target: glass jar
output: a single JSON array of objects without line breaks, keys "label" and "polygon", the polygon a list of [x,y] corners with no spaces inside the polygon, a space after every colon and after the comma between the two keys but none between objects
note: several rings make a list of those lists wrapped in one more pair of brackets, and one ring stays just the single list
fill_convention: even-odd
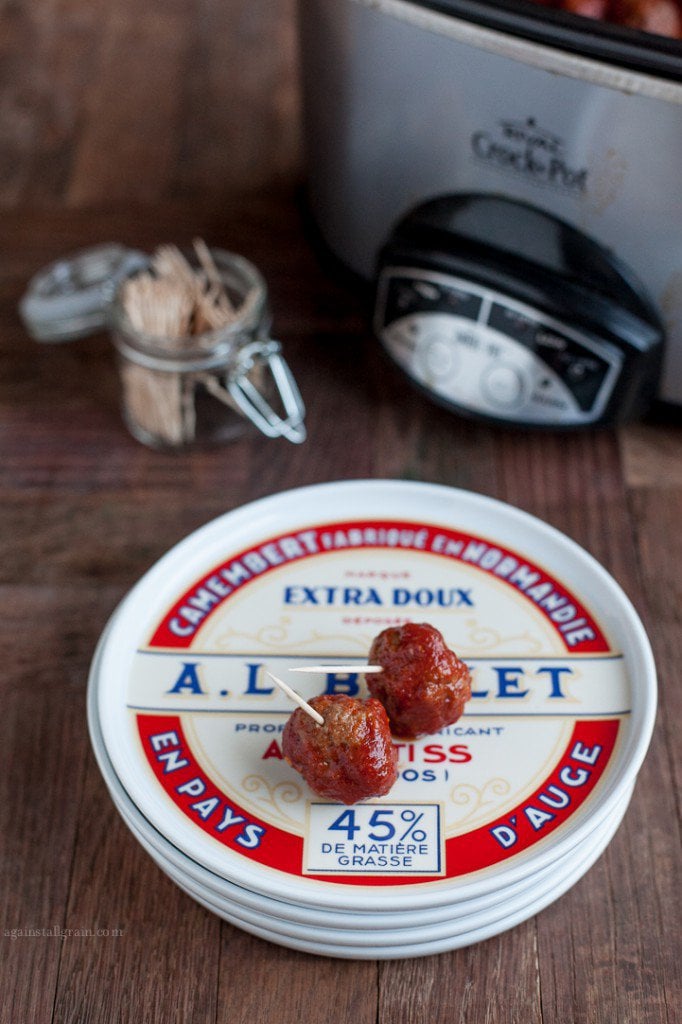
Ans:
[{"label": "glass jar", "polygon": [[[148,335],[134,326],[124,302],[126,280],[120,284],[110,309],[110,327],[121,368],[123,416],[132,434],[143,443],[158,447],[177,447],[195,443],[229,441],[245,432],[249,421],[269,436],[284,436],[293,441],[304,440],[302,403],[291,374],[282,357],[279,343],[269,338],[270,320],[265,282],[255,267],[241,256],[214,248],[210,255],[236,316],[227,325],[197,334],[170,339]],[[199,269],[197,259],[185,253],[188,262]]]},{"label": "glass jar", "polygon": [[[304,407],[296,383],[281,353],[281,345],[270,337],[270,317],[266,283],[256,267],[239,255],[220,249],[206,249],[217,284],[224,292],[231,307],[230,322],[214,328],[166,336],[141,329],[127,301],[129,285],[154,268],[151,257],[114,245],[96,247],[51,265],[33,279],[19,309],[31,334],[39,341],[62,341],[80,337],[107,325],[117,352],[121,376],[123,417],[132,435],[143,444],[156,448],[181,449],[188,446],[230,441],[244,433],[251,423],[269,437],[283,437],[297,444],[305,440]],[[196,252],[182,254],[193,269],[202,270]]]}]

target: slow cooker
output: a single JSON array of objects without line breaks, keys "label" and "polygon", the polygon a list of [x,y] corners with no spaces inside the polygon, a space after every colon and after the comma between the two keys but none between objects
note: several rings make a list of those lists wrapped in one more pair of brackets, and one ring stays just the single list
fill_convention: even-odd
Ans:
[{"label": "slow cooker", "polygon": [[682,42],[514,0],[298,0],[309,203],[325,243],[345,266],[375,286],[374,331],[398,365],[436,400],[464,414],[529,425],[566,427],[618,422],[642,413],[654,402],[682,406],[682,199],[678,176],[682,160]]}]

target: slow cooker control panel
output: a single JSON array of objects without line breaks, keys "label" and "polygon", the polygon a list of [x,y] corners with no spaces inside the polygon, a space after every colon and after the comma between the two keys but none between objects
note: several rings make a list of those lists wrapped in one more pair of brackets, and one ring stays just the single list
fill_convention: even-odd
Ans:
[{"label": "slow cooker control panel", "polygon": [[605,340],[586,335],[509,296],[451,275],[413,267],[385,267],[378,280],[375,331],[390,355],[413,380],[442,401],[477,414],[513,422],[552,426],[589,423],[599,419],[618,379],[623,361],[622,352]]}]

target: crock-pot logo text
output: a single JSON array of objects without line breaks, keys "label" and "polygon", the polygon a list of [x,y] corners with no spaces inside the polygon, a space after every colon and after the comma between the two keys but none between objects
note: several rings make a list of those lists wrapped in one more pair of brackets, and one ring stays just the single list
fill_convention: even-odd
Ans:
[{"label": "crock-pot logo text", "polygon": [[494,130],[478,130],[471,135],[471,149],[476,160],[502,172],[513,173],[543,185],[578,194],[586,192],[588,169],[571,166],[566,157],[562,139],[537,124],[534,118],[529,117],[525,121],[501,120]]}]

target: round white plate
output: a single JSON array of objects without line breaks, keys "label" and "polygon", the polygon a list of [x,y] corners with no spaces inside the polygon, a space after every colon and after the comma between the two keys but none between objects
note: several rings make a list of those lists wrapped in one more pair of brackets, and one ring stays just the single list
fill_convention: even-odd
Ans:
[{"label": "round white plate", "polygon": [[618,826],[618,819],[586,857],[578,858],[574,867],[557,885],[524,901],[502,908],[472,923],[470,928],[462,928],[459,923],[450,930],[442,923],[434,928],[401,929],[395,932],[329,932],[318,929],[290,928],[231,905],[181,878],[174,880],[186,894],[210,911],[239,928],[271,942],[312,954],[349,959],[398,959],[431,955],[465,947],[486,940],[514,927],[543,910],[562,896],[579,881],[600,857]]},{"label": "round white plate", "polygon": [[[372,913],[426,910],[495,894],[546,869],[604,827],[631,790],[649,742],[655,711],[655,672],[647,637],[627,597],[597,562],[566,537],[525,513],[481,496],[431,485],[385,481],[354,481],[287,492],[231,512],[193,534],[162,558],[126,597],[112,622],[90,676],[105,751],[126,793],[147,822],[192,862],[240,889],[295,906]],[[407,620],[432,622],[473,669],[474,693],[462,720],[442,733],[401,747],[400,779],[388,796],[347,808],[317,799],[282,759],[278,738],[292,707],[265,675],[269,669],[309,696],[326,689],[365,693],[362,676],[286,675],[291,666],[323,662],[362,663],[374,635],[387,625]]]},{"label": "round white plate", "polygon": [[[256,914],[251,923],[285,923],[285,933],[290,926],[303,925],[304,931],[297,938],[314,929],[316,936],[321,932],[372,931],[374,941],[378,940],[377,932],[430,927],[446,921],[450,926],[463,920],[470,922],[493,909],[502,908],[505,916],[511,906],[517,907],[540,897],[554,888],[596,849],[604,849],[604,836],[608,842],[620,823],[630,800],[631,792],[627,792],[623,801],[596,831],[582,842],[579,847],[530,877],[486,896],[424,910],[380,913],[341,912],[328,909],[319,911],[312,908],[292,905],[249,892],[227,882],[191,861],[149,825],[132,803],[113,773],[101,743],[99,725],[93,717],[90,724],[97,758],[114,803],[133,834],[161,868],[186,891],[230,909],[233,916],[244,911]],[[91,701],[88,708],[92,716],[97,713]]]},{"label": "round white plate", "polygon": [[370,927],[362,927],[357,915],[343,915],[347,923],[340,926],[333,911],[322,912],[314,922],[295,922],[279,914],[280,907],[273,901],[258,908],[250,908],[215,891],[171,864],[133,823],[126,819],[128,826],[141,844],[164,872],[187,893],[218,913],[224,911],[235,925],[266,928],[278,935],[304,941],[313,940],[343,946],[363,947],[369,943],[372,947],[402,945],[413,942],[429,942],[447,938],[456,938],[498,923],[504,931],[506,920],[530,905],[539,907],[539,902],[564,892],[566,879],[570,879],[572,884],[588,870],[610,841],[619,826],[628,805],[626,801],[608,821],[608,827],[581,845],[562,868],[557,867],[551,876],[536,880],[524,890],[509,895],[503,893],[485,909],[463,914],[454,908],[449,916],[443,916],[441,907],[433,910],[442,912],[433,920],[405,920],[376,922]]}]

